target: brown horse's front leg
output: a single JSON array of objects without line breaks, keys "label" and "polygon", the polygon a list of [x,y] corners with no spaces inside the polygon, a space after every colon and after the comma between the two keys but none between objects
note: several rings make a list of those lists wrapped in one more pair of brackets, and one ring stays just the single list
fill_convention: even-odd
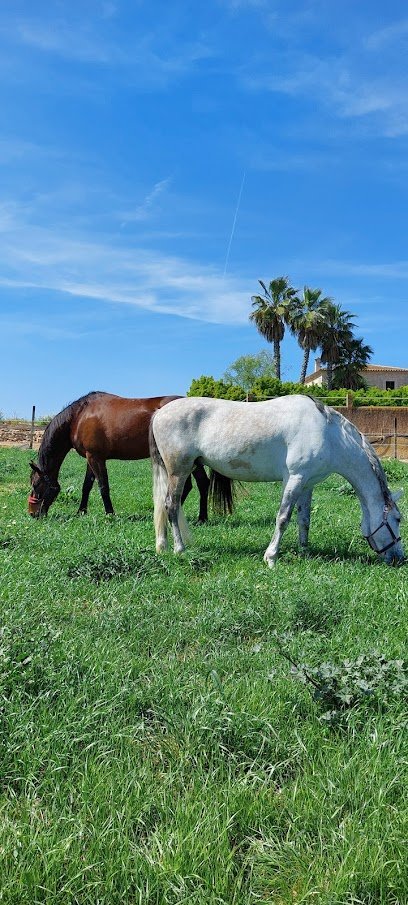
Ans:
[{"label": "brown horse's front leg", "polygon": [[[200,497],[198,521],[201,524],[207,522],[208,518],[208,497],[210,481],[203,466],[202,465],[198,465],[194,468],[192,473],[196,482]],[[192,482],[190,474],[186,480],[181,499],[181,503],[182,505],[192,489]]]},{"label": "brown horse's front leg", "polygon": [[196,482],[200,497],[199,517],[198,519],[199,523],[205,523],[208,519],[208,497],[210,482],[204,467],[203,465],[199,464],[194,468],[192,473]]},{"label": "brown horse's front leg", "polygon": [[87,458],[88,464],[97,480],[104,505],[106,514],[114,514],[114,511],[110,495],[108,475],[105,462],[98,459],[90,453],[87,453]]},{"label": "brown horse's front leg", "polygon": [[192,484],[191,475],[188,475],[184,486],[183,491],[181,498],[181,504],[183,504],[185,500],[191,491],[192,489]]},{"label": "brown horse's front leg", "polygon": [[88,463],[82,489],[82,494],[80,503],[78,511],[78,514],[86,514],[90,492],[91,492],[95,479],[95,475],[92,470]]}]

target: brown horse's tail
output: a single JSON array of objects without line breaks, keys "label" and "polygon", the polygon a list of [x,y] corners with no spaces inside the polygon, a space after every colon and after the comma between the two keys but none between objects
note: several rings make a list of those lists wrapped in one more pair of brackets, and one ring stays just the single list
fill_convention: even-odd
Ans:
[{"label": "brown horse's tail", "polygon": [[225,516],[232,513],[235,507],[236,492],[234,483],[231,479],[211,469],[210,474],[210,480],[209,495],[214,512]]}]

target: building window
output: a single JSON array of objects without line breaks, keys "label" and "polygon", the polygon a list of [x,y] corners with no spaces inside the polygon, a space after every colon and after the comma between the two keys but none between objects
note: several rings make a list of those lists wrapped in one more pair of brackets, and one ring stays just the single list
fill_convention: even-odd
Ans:
[{"label": "building window", "polygon": [[391,390],[395,389],[395,381],[386,381],[386,390]]}]

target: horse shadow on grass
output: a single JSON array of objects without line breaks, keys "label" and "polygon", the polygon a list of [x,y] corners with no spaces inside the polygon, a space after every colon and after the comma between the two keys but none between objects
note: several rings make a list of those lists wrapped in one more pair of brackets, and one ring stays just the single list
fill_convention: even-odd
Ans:
[{"label": "horse shadow on grass", "polygon": [[[277,563],[281,562],[304,561],[345,562],[378,565],[384,565],[379,557],[375,557],[368,551],[364,553],[351,550],[348,546],[331,546],[326,544],[321,546],[311,545],[306,554],[300,552],[296,545],[288,543],[281,548],[278,557]],[[248,556],[252,558],[258,558],[263,555],[265,548],[256,543],[245,542],[234,544],[224,544],[217,550],[207,547],[202,547],[200,553],[207,555],[224,554],[234,559],[244,556]]]}]

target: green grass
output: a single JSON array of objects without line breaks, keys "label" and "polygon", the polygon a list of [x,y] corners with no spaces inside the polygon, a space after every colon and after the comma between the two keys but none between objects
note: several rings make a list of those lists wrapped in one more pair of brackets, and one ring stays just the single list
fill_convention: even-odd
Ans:
[{"label": "green grass", "polygon": [[[359,533],[359,504],[335,476],[314,491],[310,558],[299,558],[295,523],[285,534],[277,569],[268,571],[261,558],[270,539],[280,488],[256,484],[241,498],[235,516],[194,527],[193,547],[182,557],[154,554],[150,463],[111,463],[109,470],[116,517],[106,517],[96,488],[86,517],[76,517],[85,463],[70,453],[60,474],[63,491],[43,522],[31,521],[26,512],[30,452],[2,449],[0,453],[0,593],[1,597],[0,682],[0,903],[90,905],[182,905],[252,905],[256,903],[340,905],[400,905],[407,902],[407,699],[403,684],[390,690],[383,681],[374,695],[362,695],[331,724],[321,719],[326,706],[292,672],[282,651],[311,668],[379,651],[390,661],[406,657],[407,568],[392,569],[378,562]],[[408,485],[408,467],[392,462],[387,468],[391,486]],[[186,511],[193,526],[199,509],[196,492],[187,500]]]}]

